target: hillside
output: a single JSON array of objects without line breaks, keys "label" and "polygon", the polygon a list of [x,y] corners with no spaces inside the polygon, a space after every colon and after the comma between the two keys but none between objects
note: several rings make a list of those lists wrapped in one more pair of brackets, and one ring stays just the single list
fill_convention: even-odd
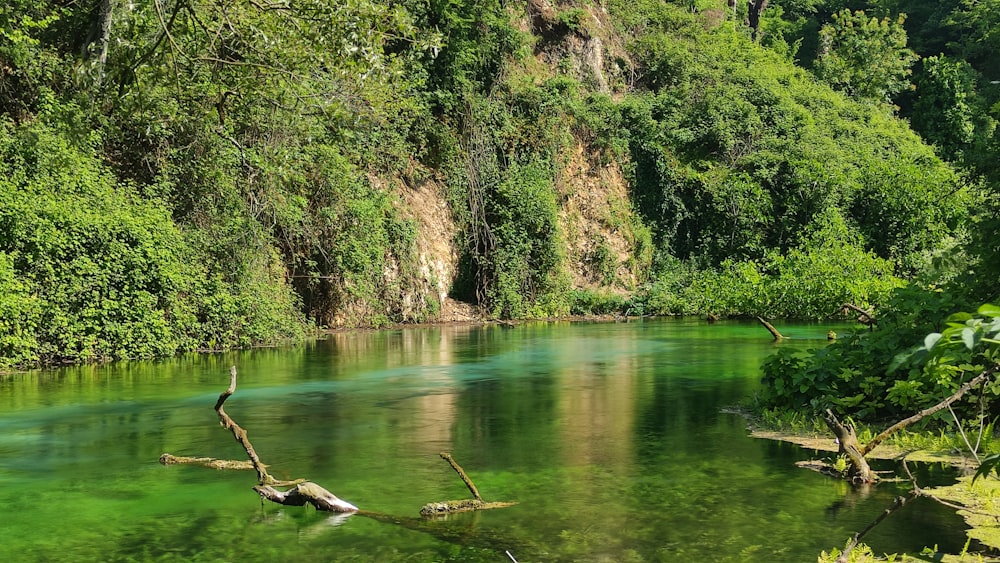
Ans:
[{"label": "hillside", "polygon": [[386,5],[361,0],[219,4],[198,0],[138,6],[109,0],[70,4],[17,0],[0,9],[0,365],[15,366],[169,355],[184,350],[248,346],[299,338],[315,328],[486,318],[531,318],[590,313],[826,316],[844,301],[876,307],[899,285],[933,270],[942,255],[963,244],[988,190],[942,158],[900,119],[891,99],[869,99],[796,62],[793,35],[807,29],[788,6],[760,14],[722,2],[504,1],[425,3],[407,0]]}]

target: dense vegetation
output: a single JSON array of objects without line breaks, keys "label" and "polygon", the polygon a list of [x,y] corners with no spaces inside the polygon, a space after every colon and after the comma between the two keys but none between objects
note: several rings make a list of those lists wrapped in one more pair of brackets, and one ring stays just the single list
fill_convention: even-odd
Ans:
[{"label": "dense vegetation", "polygon": [[[905,324],[916,318],[932,321],[994,298],[1000,262],[996,245],[997,118],[996,13],[989,2],[936,2],[776,0],[761,13],[717,0],[562,2],[368,0],[222,3],[192,0],[62,2],[13,0],[0,11],[0,367],[167,355],[184,350],[252,345],[299,337],[316,327],[434,320],[443,307],[439,286],[497,319],[599,312],[829,317],[844,301],[871,308],[919,333],[929,326]],[[445,234],[460,256],[452,279],[437,280],[419,243],[424,228],[406,202],[408,191],[430,185],[441,193],[455,228]],[[605,198],[594,229],[584,230],[570,203],[585,189]],[[598,189],[584,182],[601,170],[619,170],[627,198],[615,201],[606,175]]]},{"label": "dense vegetation", "polygon": [[[830,67],[822,68],[833,50],[850,48],[853,56],[874,64],[867,78],[842,72],[832,84],[856,97],[885,99],[962,176],[962,182],[979,190],[983,199],[971,201],[966,232],[915,271],[908,284],[879,305],[878,323],[869,330],[860,330],[823,349],[810,352],[781,351],[765,364],[765,389],[761,405],[814,414],[828,408],[859,421],[878,422],[904,418],[947,397],[964,382],[997,364],[995,332],[1000,328],[996,304],[1000,298],[1000,248],[997,244],[997,148],[996,125],[998,68],[982,51],[995,41],[998,17],[986,11],[987,2],[902,2],[886,1],[847,6],[822,5],[785,6],[784,22],[772,21],[772,42],[798,45],[800,55],[820,76],[829,75]],[[999,389],[994,381],[977,393],[920,424],[928,428],[953,428],[956,420],[975,432],[1000,414],[995,397]],[[883,54],[896,48],[897,60],[917,60],[904,72],[865,54],[876,45]],[[903,87],[895,86],[874,94],[870,88],[852,87],[847,82],[876,78],[882,73],[888,74],[879,80],[886,85],[903,76]],[[833,23],[823,24],[819,44],[810,44],[805,30],[816,29],[830,16]],[[866,16],[846,8],[868,10]],[[909,13],[909,17],[898,16],[901,9]],[[908,47],[899,41],[908,35]],[[840,36],[839,43],[827,35]]]}]

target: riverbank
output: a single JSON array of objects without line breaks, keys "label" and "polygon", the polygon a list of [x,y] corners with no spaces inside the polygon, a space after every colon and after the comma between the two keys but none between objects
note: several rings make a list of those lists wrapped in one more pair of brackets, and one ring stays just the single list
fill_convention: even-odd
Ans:
[{"label": "riverbank", "polygon": [[[934,560],[949,563],[984,562],[1000,563],[1000,556],[993,555],[988,552],[1000,553],[1000,479],[992,476],[981,477],[973,482],[972,476],[978,464],[974,459],[946,451],[917,450],[907,449],[891,444],[882,444],[866,456],[872,459],[900,459],[920,463],[943,463],[955,467],[961,475],[954,484],[921,490],[940,502],[958,507],[955,512],[963,518],[970,528],[966,532],[969,542],[962,554],[941,554],[934,550],[915,556],[904,554],[898,560],[895,556],[889,559],[906,562]],[[832,436],[810,435],[764,430],[752,430],[750,435],[754,438],[792,443],[804,448],[836,455],[839,447]],[[850,561],[872,561],[872,557],[859,551],[859,556]],[[799,462],[803,468],[812,468],[823,461]]]}]

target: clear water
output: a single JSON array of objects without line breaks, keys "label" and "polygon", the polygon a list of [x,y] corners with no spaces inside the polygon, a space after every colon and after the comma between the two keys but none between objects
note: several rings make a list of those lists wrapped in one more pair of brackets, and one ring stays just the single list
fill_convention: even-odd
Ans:
[{"label": "clear water", "polygon": [[[78,367],[0,377],[0,561],[509,561],[506,550],[519,561],[811,561],[872,521],[902,489],[888,483],[864,492],[793,465],[795,461],[817,457],[817,452],[748,437],[743,418],[719,410],[755,393],[760,361],[775,348],[768,334],[756,324],[672,319],[622,323],[543,323],[504,327],[444,327],[336,334],[308,346],[216,355],[192,355],[165,362]],[[338,519],[312,509],[263,504],[252,490],[254,473],[157,464],[161,453],[243,459],[241,447],[218,425],[213,403],[227,384],[229,365],[238,365],[241,380],[226,410],[245,429],[274,476],[311,479],[361,508],[395,516],[395,523],[361,516]],[[937,504],[919,502],[887,520],[866,538],[877,552],[919,552],[926,544],[957,552],[965,542],[961,519]],[[469,497],[460,479],[437,454],[450,450],[488,500],[519,501],[515,507],[422,521],[417,514],[423,503]],[[794,338],[781,346],[820,345],[828,326],[780,326]],[[924,467],[929,479],[945,470]]]}]

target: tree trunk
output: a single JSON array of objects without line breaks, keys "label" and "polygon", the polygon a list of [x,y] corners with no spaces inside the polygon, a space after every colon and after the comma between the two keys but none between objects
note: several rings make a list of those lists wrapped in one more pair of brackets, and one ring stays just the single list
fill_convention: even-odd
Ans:
[{"label": "tree trunk", "polygon": [[772,335],[775,341],[779,341],[785,338],[775,327],[765,320],[761,316],[756,317],[760,324],[764,326]]},{"label": "tree trunk", "polygon": [[878,478],[870,468],[860,448],[853,425],[845,425],[838,420],[831,410],[827,409],[824,419],[827,425],[836,436],[839,444],[839,454],[847,456],[851,464],[846,477],[853,482],[858,484],[875,482]]},{"label": "tree trunk", "polygon": [[768,0],[749,0],[748,24],[751,29],[751,39],[756,42],[758,38],[758,31],[760,22],[761,14],[768,4]]}]

